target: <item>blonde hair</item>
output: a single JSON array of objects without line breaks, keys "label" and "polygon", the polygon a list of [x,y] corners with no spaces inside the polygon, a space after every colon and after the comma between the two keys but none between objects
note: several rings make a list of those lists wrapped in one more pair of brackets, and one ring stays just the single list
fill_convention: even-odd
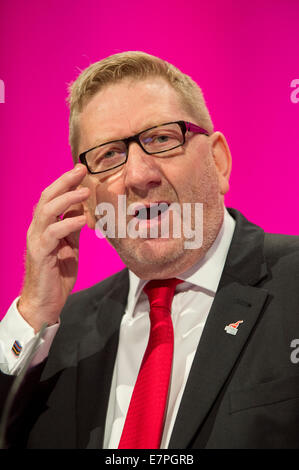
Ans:
[{"label": "blonde hair", "polygon": [[115,83],[127,78],[131,78],[137,80],[142,80],[151,77],[160,77],[165,79],[177,92],[182,101],[182,103],[197,121],[197,124],[206,129],[209,133],[213,133],[213,124],[200,87],[187,75],[183,73],[173,65],[159,58],[143,52],[137,51],[130,51],[112,55],[102,60],[92,64],[80,73],[76,80],[70,83],[68,89],[69,93],[67,100],[70,109],[69,126],[69,141],[74,162],[78,160],[77,152],[79,136],[79,131],[77,123],[78,116],[84,107],[91,98],[104,87]]}]

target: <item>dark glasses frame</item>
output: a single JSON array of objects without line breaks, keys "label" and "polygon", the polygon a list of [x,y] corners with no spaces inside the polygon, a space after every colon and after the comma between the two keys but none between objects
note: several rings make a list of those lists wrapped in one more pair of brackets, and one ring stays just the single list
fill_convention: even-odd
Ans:
[{"label": "dark glasses frame", "polygon": [[[95,174],[102,173],[106,172],[123,165],[127,162],[128,158],[129,150],[129,144],[132,142],[136,142],[142,149],[146,154],[150,155],[154,155],[162,153],[168,152],[185,144],[185,137],[187,130],[194,133],[203,134],[209,136],[209,133],[204,129],[190,122],[184,121],[173,121],[151,127],[144,130],[134,135],[127,138],[110,141],[96,146],[80,154],[79,157],[80,162],[86,166],[90,174]],[[145,149],[139,137],[144,133],[153,129],[164,126],[170,124],[177,124],[181,127],[183,142],[169,149],[156,152],[150,152]],[[86,154],[95,149],[115,142],[123,142],[126,147],[126,159],[120,164],[108,169],[95,172],[90,169],[87,162],[86,158]]]}]

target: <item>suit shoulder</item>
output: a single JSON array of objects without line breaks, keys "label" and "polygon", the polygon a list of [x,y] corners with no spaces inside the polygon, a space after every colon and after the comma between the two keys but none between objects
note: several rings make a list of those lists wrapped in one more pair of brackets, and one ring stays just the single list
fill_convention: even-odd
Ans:
[{"label": "suit shoulder", "polygon": [[265,233],[264,252],[267,264],[281,274],[289,278],[294,275],[297,280],[299,277],[299,237],[297,236],[269,233]]},{"label": "suit shoulder", "polygon": [[278,258],[292,256],[299,257],[299,236],[279,234],[275,233],[265,233],[265,255],[269,257]]}]

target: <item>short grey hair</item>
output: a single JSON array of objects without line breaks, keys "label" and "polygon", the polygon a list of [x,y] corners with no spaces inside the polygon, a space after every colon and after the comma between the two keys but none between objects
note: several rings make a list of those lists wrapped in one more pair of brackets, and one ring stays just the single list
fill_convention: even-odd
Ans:
[{"label": "short grey hair", "polygon": [[74,162],[78,162],[78,147],[79,133],[77,124],[78,120],[78,116],[90,99],[104,87],[115,83],[127,78],[131,78],[135,80],[142,80],[152,77],[160,77],[165,79],[177,92],[182,101],[182,103],[191,114],[197,120],[197,124],[206,129],[209,133],[213,133],[213,125],[202,91],[195,81],[168,62],[155,56],[139,51],[129,51],[112,55],[92,64],[80,73],[76,80],[70,83],[68,89],[69,93],[67,99],[70,110],[69,125],[69,141]]}]

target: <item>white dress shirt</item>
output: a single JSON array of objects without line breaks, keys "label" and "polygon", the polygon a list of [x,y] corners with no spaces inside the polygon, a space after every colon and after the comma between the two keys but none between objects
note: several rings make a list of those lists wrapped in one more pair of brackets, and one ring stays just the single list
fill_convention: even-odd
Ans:
[{"label": "white dress shirt", "polygon": [[[213,245],[199,262],[178,278],[185,281],[177,286],[172,305],[172,318],[174,329],[174,349],[173,364],[169,398],[161,445],[161,449],[168,447],[170,437],[195,353],[219,283],[235,227],[235,221],[225,209],[223,224]],[[142,281],[129,270],[130,285],[126,310],[121,323],[118,350],[115,364],[107,414],[104,439],[104,448],[117,448],[120,438],[133,389],[147,344],[150,330],[149,309],[149,303],[147,297],[142,290],[147,281]],[[34,331],[25,321],[18,312],[16,305],[18,297],[12,304],[7,313],[0,324],[0,368],[4,373],[17,374],[25,360],[35,336]],[[43,339],[31,365],[36,365],[47,356],[59,324],[47,328]],[[11,349],[16,338],[23,348],[20,354],[17,358]]]},{"label": "white dress shirt", "polygon": [[[162,449],[168,447],[170,437],[195,353],[218,286],[235,227],[235,222],[225,209],[224,222],[214,243],[204,258],[178,278],[186,281],[177,286],[175,295],[172,304],[172,318],[174,330],[174,349],[173,364],[169,398],[161,445]],[[147,281],[142,281],[129,271],[130,285],[126,311],[121,323],[118,349],[111,390],[105,429],[104,448],[117,449],[134,386],[147,344],[150,330],[149,309],[149,304],[147,296],[142,290]]]}]

